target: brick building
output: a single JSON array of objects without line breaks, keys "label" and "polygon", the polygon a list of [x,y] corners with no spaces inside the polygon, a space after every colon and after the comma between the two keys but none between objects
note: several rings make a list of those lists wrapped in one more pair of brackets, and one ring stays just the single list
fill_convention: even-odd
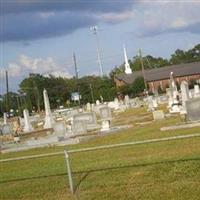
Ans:
[{"label": "brick building", "polygon": [[[170,76],[170,72],[173,72],[175,80],[180,85],[181,81],[186,80],[188,82],[192,81],[196,81],[200,82],[200,62],[192,62],[194,63],[190,63],[175,65],[169,66],[147,70],[145,70],[145,74],[147,85],[148,83],[149,91],[155,92],[159,87],[164,91],[169,86]],[[124,86],[125,85],[132,84],[136,78],[142,76],[142,72],[140,71],[135,71],[131,74],[119,74],[114,77],[114,80],[116,84],[116,87]]]}]

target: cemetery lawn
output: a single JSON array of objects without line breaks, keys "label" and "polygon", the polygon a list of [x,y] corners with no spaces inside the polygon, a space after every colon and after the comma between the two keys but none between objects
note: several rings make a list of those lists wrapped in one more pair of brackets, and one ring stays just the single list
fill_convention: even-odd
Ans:
[{"label": "cemetery lawn", "polygon": [[[75,195],[70,194],[64,156],[61,155],[47,158],[39,158],[30,160],[16,161],[5,163],[0,163],[0,199],[17,200],[17,199],[28,200],[63,200],[78,200],[114,200],[118,199],[127,200],[142,199],[151,200],[167,200],[171,199],[186,200],[196,200],[200,199],[200,137],[191,138],[157,143],[125,147],[81,153],[71,154],[71,160],[75,190]],[[176,116],[160,121],[153,122],[151,114],[146,112],[146,108],[140,108],[127,111],[123,113],[116,115],[113,124],[127,124],[132,125],[132,127],[114,134],[97,137],[77,145],[67,147],[69,149],[75,149],[103,145],[158,138],[189,134],[200,133],[200,127],[173,131],[160,132],[160,128],[164,126],[174,125],[181,122],[180,118]],[[65,147],[50,147],[48,148],[40,148],[21,152],[5,154],[1,154],[1,159],[23,156],[62,151]]]}]

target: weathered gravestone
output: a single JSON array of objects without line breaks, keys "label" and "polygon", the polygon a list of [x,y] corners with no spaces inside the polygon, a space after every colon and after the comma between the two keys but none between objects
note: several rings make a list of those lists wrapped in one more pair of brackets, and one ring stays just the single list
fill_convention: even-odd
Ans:
[{"label": "weathered gravestone", "polygon": [[158,111],[153,111],[153,119],[155,120],[159,120],[164,119],[165,115],[164,117],[164,112],[161,110],[156,110]]},{"label": "weathered gravestone", "polygon": [[199,121],[200,119],[200,97],[192,99],[191,99],[187,101],[186,102],[186,108],[187,116],[187,120],[192,121]]},{"label": "weathered gravestone", "polygon": [[181,84],[180,88],[181,86],[181,94],[182,100],[183,112],[186,113],[186,101],[189,100],[189,90],[188,83],[186,81],[182,81]]},{"label": "weathered gravestone", "polygon": [[94,112],[89,112],[87,113],[80,113],[76,115],[73,116],[73,122],[79,121],[83,121],[86,124],[87,130],[90,130],[98,128],[96,116]]},{"label": "weathered gravestone", "polygon": [[6,125],[7,123],[7,113],[3,113],[3,118],[4,120],[3,124]]},{"label": "weathered gravestone", "polygon": [[100,110],[100,114],[101,120],[111,120],[112,117],[111,110],[109,107],[105,106],[103,107],[101,107]]},{"label": "weathered gravestone", "polygon": [[101,121],[102,121],[101,131],[106,131],[110,130],[110,121],[112,117],[111,113],[111,109],[109,107],[105,106],[106,107],[101,107],[100,110]]},{"label": "weathered gravestone", "polygon": [[124,99],[124,103],[128,109],[130,106],[130,99],[128,95],[125,95]]},{"label": "weathered gravestone", "polygon": [[89,102],[86,104],[86,111],[89,112],[92,110],[91,105]]},{"label": "weathered gravestone", "polygon": [[23,110],[24,120],[24,126],[23,131],[25,132],[29,132],[33,131],[33,128],[30,122],[29,113],[30,112],[26,109]]},{"label": "weathered gravestone", "polygon": [[73,122],[72,128],[72,132],[74,135],[78,135],[82,134],[87,133],[87,126],[85,122],[83,121],[77,120]]},{"label": "weathered gravestone", "polygon": [[53,124],[55,123],[51,112],[49,100],[48,95],[46,90],[44,88],[43,95],[44,100],[45,112],[45,119],[44,128],[53,128]]},{"label": "weathered gravestone", "polygon": [[12,132],[12,128],[11,125],[7,124],[5,126],[4,124],[1,128],[2,135],[12,134],[13,130]]},{"label": "weathered gravestone", "polygon": [[199,85],[194,85],[194,95],[195,99],[196,97],[200,97],[200,90]]},{"label": "weathered gravestone", "polygon": [[64,122],[56,122],[55,124],[54,122],[53,129],[55,134],[58,135],[64,136],[66,133],[66,128]]}]

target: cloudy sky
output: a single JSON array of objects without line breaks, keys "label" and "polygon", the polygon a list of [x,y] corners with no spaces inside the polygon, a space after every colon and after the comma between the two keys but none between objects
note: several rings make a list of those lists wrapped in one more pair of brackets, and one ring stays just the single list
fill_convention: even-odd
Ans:
[{"label": "cloudy sky", "polygon": [[141,48],[144,54],[150,54],[156,56],[162,56],[168,58],[173,51],[178,48],[183,49],[187,49],[192,48],[195,44],[200,43],[200,0],[161,0],[159,1],[153,0],[79,0],[0,0],[1,4],[0,21],[1,28],[0,33],[0,93],[5,91],[5,83],[4,73],[5,69],[9,70],[10,89],[16,89],[20,80],[27,76],[31,72],[45,74],[51,73],[58,76],[70,77],[74,75],[74,69],[72,59],[73,52],[75,52],[80,76],[86,75],[99,74],[99,69],[97,61],[96,40],[90,29],[91,26],[98,25],[98,31],[99,43],[103,69],[105,73],[109,73],[111,69],[123,62],[123,44],[126,45],[128,57],[130,58],[137,54],[138,48]]}]

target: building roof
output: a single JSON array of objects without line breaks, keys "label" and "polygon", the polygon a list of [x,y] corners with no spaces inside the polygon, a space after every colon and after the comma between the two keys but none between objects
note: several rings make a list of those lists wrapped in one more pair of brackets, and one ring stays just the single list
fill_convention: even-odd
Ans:
[{"label": "building roof", "polygon": [[[149,81],[154,81],[168,79],[170,78],[170,73],[173,72],[174,76],[175,77],[179,77],[193,75],[200,74],[200,62],[195,62],[191,63],[188,63],[176,65],[167,66],[159,68],[149,69],[151,70],[145,70],[146,81],[151,82]],[[119,74],[115,76],[115,78],[126,83],[126,84],[130,84],[134,82],[134,81],[137,77],[142,76],[142,72],[140,71],[135,71],[131,74]]]}]

